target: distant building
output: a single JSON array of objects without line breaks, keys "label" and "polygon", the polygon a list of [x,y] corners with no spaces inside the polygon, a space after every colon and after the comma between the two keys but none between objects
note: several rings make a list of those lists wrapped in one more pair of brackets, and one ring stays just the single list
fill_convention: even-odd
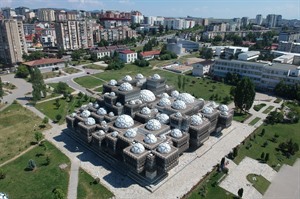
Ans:
[{"label": "distant building", "polygon": [[236,53],[244,52],[248,52],[249,48],[247,47],[231,46],[219,46],[215,47],[215,55],[219,56],[223,56],[223,58],[228,59],[232,59]]},{"label": "distant building", "polygon": [[138,23],[136,24],[144,23],[144,17],[141,12],[137,11],[132,11],[131,14],[131,23]]},{"label": "distant building", "polygon": [[110,49],[109,51],[107,48],[103,47],[98,47],[96,48],[91,50],[91,53],[93,53],[97,55],[97,59],[100,59],[106,56],[110,57],[111,55]]},{"label": "distant building", "polygon": [[154,58],[159,56],[160,55],[160,51],[158,50],[153,50],[151,51],[145,51],[140,53],[140,55],[144,58],[142,59],[149,60],[154,59]]},{"label": "distant building", "polygon": [[36,16],[34,12],[30,11],[28,12],[26,12],[25,14],[25,18],[28,22],[29,21],[35,17]]},{"label": "distant building", "polygon": [[278,41],[281,42],[281,41],[292,42],[300,42],[300,33],[298,32],[280,32],[279,35]]},{"label": "distant building", "polygon": [[37,18],[38,16],[39,21],[44,21],[51,22],[55,21],[55,13],[53,9],[38,9]]},{"label": "distant building", "polygon": [[277,50],[280,51],[295,53],[300,53],[300,43],[290,42],[281,41],[280,43],[279,41],[279,45]]},{"label": "distant building", "polygon": [[[199,49],[200,44],[197,42],[192,41],[183,39],[175,38],[172,39],[168,39],[167,42],[168,42],[167,46],[167,49],[177,54],[180,54],[185,52],[186,51],[188,52],[200,50]],[[175,50],[175,48],[176,47],[171,47],[171,43],[172,44],[176,44],[179,48],[176,48],[178,50]],[[174,48],[174,51],[170,49],[173,48]],[[175,45],[172,45],[173,46]],[[180,49],[181,48],[183,49]]]},{"label": "distant building", "polygon": [[65,61],[61,59],[57,59],[51,58],[53,59],[40,59],[22,63],[28,67],[36,67],[40,69],[42,71],[43,69],[56,68],[61,68],[65,67]]},{"label": "distant building", "polygon": [[259,15],[256,15],[256,19],[255,22],[257,25],[261,25],[263,21],[263,18],[261,14],[257,14]]},{"label": "distant building", "polygon": [[136,31],[134,30],[133,30],[127,26],[121,26],[123,27],[119,27],[107,29],[100,29],[93,31],[93,37],[96,44],[102,40],[105,40],[110,42],[122,40],[129,38],[136,37],[137,35]]},{"label": "distant building", "polygon": [[15,11],[17,15],[21,15],[25,16],[26,13],[30,11],[30,9],[26,7],[19,7],[15,8]]},{"label": "distant building", "polygon": [[192,64],[193,68],[192,72],[193,76],[197,76],[201,77],[205,74],[208,74],[212,65],[215,62],[210,60],[206,60],[204,61],[203,61]]},{"label": "distant building", "polygon": [[62,22],[67,20],[67,12],[64,10],[55,10],[55,21],[58,22]]},{"label": "distant building", "polygon": [[176,18],[165,18],[164,23],[164,27],[169,29],[170,30],[180,30],[189,28],[193,28],[195,26],[195,22],[191,20],[180,19]]},{"label": "distant building", "polygon": [[247,17],[242,17],[241,21],[241,25],[242,27],[246,27],[249,23],[249,18]]},{"label": "distant building", "polygon": [[5,19],[9,19],[13,16],[17,14],[16,13],[14,9],[7,7],[6,8],[2,8],[2,15],[3,15]]},{"label": "distant building", "polygon": [[271,28],[280,26],[282,22],[282,17],[281,15],[269,14],[268,16],[267,14],[266,23],[267,27]]},{"label": "distant building", "polygon": [[130,63],[135,61],[137,58],[137,53],[133,51],[129,50],[123,50],[125,51],[121,51],[120,50],[119,55],[120,60],[126,63]]},{"label": "distant building", "polygon": [[273,63],[277,63],[288,64],[293,64],[294,59],[294,55],[292,54],[284,54],[286,55],[282,55],[274,59],[273,58]]},{"label": "distant building", "polygon": [[247,61],[251,60],[255,60],[259,57],[260,53],[260,51],[247,51],[249,52],[244,52],[239,54],[238,56],[238,60]]}]

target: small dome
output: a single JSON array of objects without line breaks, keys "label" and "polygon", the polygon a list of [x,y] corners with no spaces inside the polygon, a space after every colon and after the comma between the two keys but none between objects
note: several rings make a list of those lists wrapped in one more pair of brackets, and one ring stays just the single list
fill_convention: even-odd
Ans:
[{"label": "small dome", "polygon": [[101,123],[101,126],[106,126],[107,124],[107,122],[105,121],[101,121],[100,125]]},{"label": "small dome", "polygon": [[167,143],[163,143],[159,144],[159,145],[157,149],[157,151],[163,154],[166,154],[171,152],[171,148],[169,144]]},{"label": "small dome", "polygon": [[152,119],[148,121],[146,125],[146,127],[148,130],[155,131],[160,129],[161,128],[161,124],[158,120],[154,119]]},{"label": "small dome", "polygon": [[144,146],[140,143],[137,143],[133,144],[133,145],[130,150],[132,153],[136,154],[140,154],[144,152],[145,150]]},{"label": "small dome", "polygon": [[135,101],[134,100],[130,100],[129,103],[129,104],[134,105],[135,103]]},{"label": "small dome", "polygon": [[105,135],[105,132],[102,130],[100,130],[96,132],[96,135],[101,136]]},{"label": "small dome", "polygon": [[216,102],[212,101],[214,102],[211,102],[210,106],[213,108],[217,108],[219,106]]},{"label": "small dome", "polygon": [[143,107],[141,111],[140,112],[141,114],[146,115],[150,115],[151,114],[151,110],[147,107]]},{"label": "small dome", "polygon": [[165,85],[165,88],[168,89],[169,87],[169,85]]},{"label": "small dome", "polygon": [[134,124],[134,120],[128,115],[123,114],[123,115],[118,116],[118,117],[115,122],[115,125],[119,128],[129,128],[133,126]]},{"label": "small dome", "polygon": [[166,140],[166,136],[163,134],[162,134],[159,136],[162,140]]},{"label": "small dome", "polygon": [[226,105],[223,104],[219,106],[219,110],[222,111],[226,111],[226,113],[229,109],[227,105]]},{"label": "small dome", "polygon": [[117,107],[121,107],[123,105],[119,102],[117,102],[116,105]]},{"label": "small dome", "polygon": [[200,125],[201,123],[202,125],[202,121],[203,122],[201,117],[198,115],[192,115],[191,118],[191,125],[196,126]]},{"label": "small dome", "polygon": [[133,88],[131,84],[127,82],[123,83],[122,83],[119,88],[120,91],[129,91],[133,90]]},{"label": "small dome", "polygon": [[180,100],[176,100],[174,103],[173,101],[172,108],[179,110],[182,110],[186,108],[186,105],[184,101]]},{"label": "small dome", "polygon": [[132,128],[128,129],[125,133],[124,136],[130,138],[134,138],[137,134],[136,130]]},{"label": "small dome", "polygon": [[227,111],[221,111],[221,113],[220,114],[224,116],[228,116],[229,115]]},{"label": "small dome", "polygon": [[175,98],[177,98],[179,94],[180,93],[176,90],[175,90],[171,92],[171,96]]},{"label": "small dome", "polygon": [[107,113],[107,111],[103,108],[102,107],[98,109],[97,112],[98,115],[106,115]]},{"label": "small dome", "polygon": [[157,142],[157,138],[152,134],[147,134],[144,139],[144,142],[148,144],[153,144]]},{"label": "small dome", "polygon": [[144,89],[145,90],[141,90],[140,95],[140,99],[144,102],[150,102],[155,101],[156,98],[152,91]]},{"label": "small dome", "polygon": [[82,104],[81,109],[86,110],[88,109],[88,106],[87,105],[83,105]]},{"label": "small dome", "polygon": [[171,105],[171,102],[168,98],[164,97],[160,99],[158,103],[159,106],[163,106],[163,107]]},{"label": "small dome", "polygon": [[166,93],[164,93],[160,95],[162,96],[160,97],[165,98],[169,98],[170,96]]},{"label": "small dome", "polygon": [[140,74],[138,74],[134,77],[137,79],[143,79],[145,77],[143,75],[139,73]]},{"label": "small dome", "polygon": [[74,117],[77,115],[75,112],[74,112],[69,116]]},{"label": "small dome", "polygon": [[202,98],[198,98],[199,101],[204,101],[204,99]]},{"label": "small dome", "polygon": [[172,137],[177,138],[181,138],[183,136],[182,132],[178,129],[174,129],[170,131],[172,132],[170,133]]},{"label": "small dome", "polygon": [[113,131],[111,135],[113,137],[117,137],[119,133],[117,131]]},{"label": "small dome", "polygon": [[96,123],[94,118],[90,117],[89,117],[85,120],[85,124],[91,126],[89,125],[94,125]]},{"label": "small dome", "polygon": [[156,119],[160,121],[160,123],[165,124],[169,123],[169,116],[167,114],[161,113],[163,114],[158,114],[156,115]]},{"label": "small dome", "polygon": [[186,103],[194,103],[194,98],[191,94],[187,93],[182,93],[178,95],[177,98],[179,100],[181,100],[185,102]]},{"label": "small dome", "polygon": [[139,99],[138,99],[134,101],[136,102],[134,103],[138,104],[142,104],[143,102]]},{"label": "small dome", "polygon": [[110,80],[108,84],[112,86],[116,86],[117,85],[117,81],[113,79],[111,80]]},{"label": "small dome", "polygon": [[157,108],[155,108],[151,110],[155,113],[158,113],[159,112]]},{"label": "small dome", "polygon": [[211,114],[213,112],[213,108],[208,106],[205,106],[202,110],[203,113],[206,114]]},{"label": "small dome", "polygon": [[128,75],[126,75],[123,79],[123,81],[128,81],[126,82],[132,81],[132,77]]},{"label": "small dome", "polygon": [[176,112],[175,115],[175,117],[179,117],[177,118],[182,117],[182,114],[180,112]]},{"label": "small dome", "polygon": [[91,115],[90,111],[86,110],[85,110],[81,113],[81,117],[86,118],[87,118]]},{"label": "small dome", "polygon": [[157,80],[161,79],[160,75],[156,74],[155,73],[152,77],[152,79]]},{"label": "small dome", "polygon": [[99,107],[99,104],[98,103],[94,103],[93,107],[96,109],[100,108]]},{"label": "small dome", "polygon": [[116,115],[112,112],[108,112],[110,113],[108,114],[110,117],[114,117]]},{"label": "small dome", "polygon": [[115,97],[116,96],[115,92],[111,92],[109,95],[112,97]]},{"label": "small dome", "polygon": [[93,103],[91,102],[89,103],[88,104],[89,107],[93,107]]}]

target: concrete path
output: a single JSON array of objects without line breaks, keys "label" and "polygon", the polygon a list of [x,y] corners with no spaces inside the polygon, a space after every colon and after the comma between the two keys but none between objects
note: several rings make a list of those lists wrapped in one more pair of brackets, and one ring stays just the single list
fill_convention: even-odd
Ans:
[{"label": "concrete path", "polygon": [[5,162],[1,164],[0,163],[0,167],[1,167],[13,161],[21,156],[31,150],[37,146],[39,145],[33,145],[31,146],[25,150],[23,151],[19,154],[10,159]]},{"label": "concrete path", "polygon": [[68,187],[68,199],[77,199],[77,193],[78,179],[80,164],[80,160],[79,162],[76,158],[75,160],[71,160],[71,164],[70,175]]},{"label": "concrete path", "polygon": [[270,186],[264,196],[263,199],[299,199],[300,197],[300,160],[299,158],[293,166],[285,165],[284,164],[278,173],[273,180]]}]

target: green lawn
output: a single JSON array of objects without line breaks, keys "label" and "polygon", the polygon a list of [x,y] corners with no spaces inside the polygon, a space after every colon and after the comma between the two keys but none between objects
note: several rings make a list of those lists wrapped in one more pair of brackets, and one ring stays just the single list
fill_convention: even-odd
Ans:
[{"label": "green lawn", "polygon": [[[30,146],[31,142],[35,142],[34,135],[36,131],[40,131],[44,130],[39,127],[42,123],[42,119],[37,116],[33,113],[19,104],[13,104],[0,112],[0,164],[10,159],[19,154]],[[50,128],[48,124],[44,129]]]},{"label": "green lawn", "polygon": [[233,121],[234,120],[239,122],[243,122],[250,117],[251,117],[251,114],[247,113],[242,113],[234,111]]},{"label": "green lawn", "polygon": [[253,174],[249,174],[248,176],[247,174],[247,179],[249,182],[253,184],[253,185],[257,190],[258,191],[263,195],[264,195],[264,194],[267,190],[269,186],[271,183],[266,179],[262,176],[260,175]]},{"label": "green lawn", "polygon": [[267,105],[265,103],[261,103],[261,104],[254,105],[253,108],[255,111],[259,111],[265,106]]},{"label": "green lawn", "polygon": [[106,68],[106,67],[95,64],[90,64],[83,67],[84,68],[90,69],[101,70],[105,70]]},{"label": "green lawn", "polygon": [[90,60],[81,60],[77,61],[71,61],[71,64],[74,65],[80,65],[87,64],[93,62]]},{"label": "green lawn", "polygon": [[87,173],[84,170],[80,169],[79,173],[78,192],[77,198],[80,199],[106,199],[110,198],[114,196],[112,192],[111,192],[100,183],[101,184],[96,184],[94,183],[94,179]]},{"label": "green lawn", "polygon": [[274,107],[275,106],[270,106],[262,112],[265,114],[268,114]]},{"label": "green lawn", "polygon": [[212,199],[231,199],[235,197],[234,195],[228,192],[222,188],[218,186],[218,182],[221,178],[225,174],[221,172],[218,172],[215,170],[209,174],[206,178],[202,179],[202,182],[193,189],[187,196],[183,197],[185,199],[205,199],[203,198]]},{"label": "green lawn", "polygon": [[[264,125],[260,126],[250,137],[245,140],[244,144],[241,144],[238,151],[238,156],[234,160],[235,163],[240,163],[242,159],[246,156],[255,159],[260,160],[262,152],[269,153],[269,161],[266,163],[278,171],[283,164],[293,165],[293,164],[297,158],[300,158],[300,150],[294,155],[289,158],[285,156],[279,151],[275,150],[281,142],[287,141],[291,139],[300,145],[300,121],[296,124],[284,124]],[[263,128],[265,129],[265,133],[262,137],[260,134]],[[268,144],[264,147],[265,142]],[[273,139],[278,136],[274,141]]]},{"label": "green lawn", "polygon": [[63,76],[65,75],[61,73],[61,74],[57,71],[53,72],[55,71],[50,71],[52,72],[48,72],[42,73],[43,79],[46,79],[56,77]]},{"label": "green lawn", "polygon": [[76,73],[80,72],[80,70],[72,67],[66,67],[68,68],[63,68],[62,70],[67,73],[70,74]]},{"label": "green lawn", "polygon": [[99,92],[101,92],[102,94],[103,89],[102,85],[101,87],[99,87],[95,89],[94,90],[94,91]]},{"label": "green lawn", "polygon": [[59,122],[59,124],[61,124],[65,122],[65,117],[66,115],[71,113],[77,108],[78,102],[79,100],[81,103],[82,104],[86,104],[90,100],[84,101],[83,97],[82,99],[78,99],[75,95],[74,98],[71,102],[70,102],[65,99],[61,98],[59,101],[60,105],[57,109],[56,105],[55,100],[52,100],[36,104],[36,106],[34,106],[52,120],[55,121],[56,121],[56,115],[60,114],[62,117],[62,118]]},{"label": "green lawn", "polygon": [[[65,170],[61,170],[58,165],[65,163],[70,165],[69,159],[51,144],[48,142],[44,142],[46,147],[41,146],[37,146],[33,149],[23,155],[7,165],[1,167],[6,175],[5,179],[0,180],[0,188],[1,192],[8,194],[9,198],[14,199],[25,199],[54,198],[53,195],[52,190],[56,188],[62,189],[66,197],[67,196],[67,192],[69,176],[69,167]],[[37,167],[34,171],[30,171],[26,170],[28,163],[30,159],[34,160],[37,166]],[[49,165],[46,165],[46,159],[47,155],[50,159]]]},{"label": "green lawn", "polygon": [[248,124],[252,126],[256,124],[261,118],[257,117],[253,119],[253,120]]},{"label": "green lawn", "polygon": [[[48,85],[55,89],[57,88],[58,83],[48,83]],[[67,89],[66,89],[68,93],[70,93],[74,92],[74,88],[73,90],[72,88],[68,86]]]},{"label": "green lawn", "polygon": [[93,88],[97,86],[99,86],[103,84],[103,81],[100,80],[92,77],[90,76],[83,76],[85,77],[76,78],[73,80],[77,83],[82,86],[86,88],[90,88],[89,89]]}]

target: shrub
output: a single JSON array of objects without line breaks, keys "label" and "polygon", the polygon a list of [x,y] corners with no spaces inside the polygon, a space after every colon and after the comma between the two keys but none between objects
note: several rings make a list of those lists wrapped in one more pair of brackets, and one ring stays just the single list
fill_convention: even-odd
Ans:
[{"label": "shrub", "polygon": [[99,184],[100,182],[100,178],[98,177],[96,178],[95,178],[93,183],[95,184]]},{"label": "shrub", "polygon": [[32,170],[34,170],[36,168],[36,164],[34,160],[30,159],[27,166],[27,169]]},{"label": "shrub", "polygon": [[0,171],[0,180],[3,179],[7,178],[6,177],[6,174],[1,168]]},{"label": "shrub", "polygon": [[44,124],[48,124],[49,122],[49,121],[48,117],[44,117],[43,121],[41,122]]}]

